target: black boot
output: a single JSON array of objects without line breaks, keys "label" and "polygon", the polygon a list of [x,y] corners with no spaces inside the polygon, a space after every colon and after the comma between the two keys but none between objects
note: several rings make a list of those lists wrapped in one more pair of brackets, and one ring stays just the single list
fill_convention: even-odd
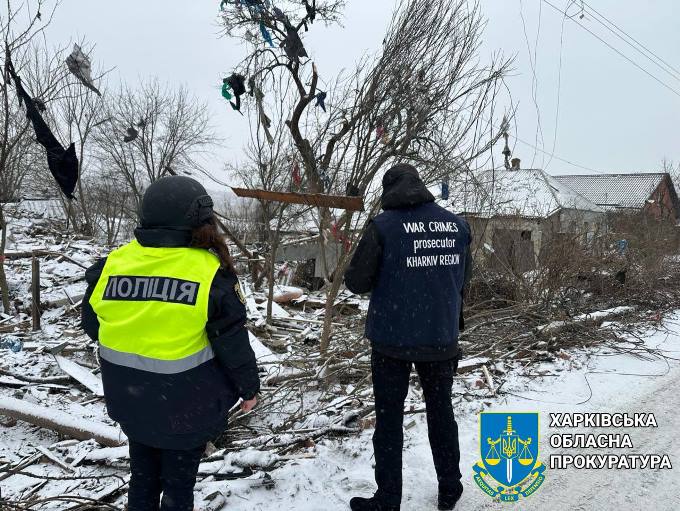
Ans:
[{"label": "black boot", "polygon": [[389,505],[374,497],[369,498],[355,497],[350,500],[350,506],[352,511],[400,511],[400,506]]},{"label": "black boot", "polygon": [[441,511],[446,511],[454,509],[463,492],[463,484],[458,480],[451,488],[440,488],[438,502],[438,509]]}]

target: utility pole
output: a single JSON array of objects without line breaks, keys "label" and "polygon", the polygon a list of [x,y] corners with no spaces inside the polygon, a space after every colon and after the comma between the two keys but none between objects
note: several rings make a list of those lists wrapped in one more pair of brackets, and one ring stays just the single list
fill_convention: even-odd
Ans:
[{"label": "utility pole", "polygon": [[502,153],[505,159],[504,161],[504,165],[506,169],[510,169],[511,167],[510,161],[510,157],[512,153],[509,147],[508,121],[507,116],[504,116],[503,121],[503,136],[505,140],[505,146]]}]

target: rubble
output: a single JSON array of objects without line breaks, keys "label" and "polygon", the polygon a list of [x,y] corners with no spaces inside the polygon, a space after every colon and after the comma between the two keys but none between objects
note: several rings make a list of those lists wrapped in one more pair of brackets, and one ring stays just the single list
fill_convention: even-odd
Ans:
[{"label": "rubble", "polygon": [[[3,497],[19,505],[40,502],[34,509],[65,509],[105,502],[107,506],[121,506],[125,501],[128,456],[125,437],[106,414],[95,344],[80,330],[79,305],[85,290],[84,270],[108,251],[94,240],[71,235],[43,219],[24,216],[11,217],[7,269],[13,298],[11,313],[0,316],[0,477],[3,482]],[[286,263],[276,267],[282,281],[274,286],[271,321],[267,321],[268,296],[265,285],[259,289],[245,272],[240,277],[246,303],[251,344],[257,356],[263,387],[258,408],[244,415],[237,406],[230,414],[230,427],[218,440],[201,465],[197,487],[204,509],[220,510],[233,494],[277,485],[268,472],[316,455],[321,444],[339,437],[357,436],[374,425],[375,414],[370,377],[370,346],[363,336],[363,323],[369,300],[341,289],[332,306],[333,341],[326,358],[319,355],[319,341],[326,311],[325,292],[290,285],[295,266]],[[582,298],[562,308],[502,299],[500,285],[492,299],[478,298],[466,302],[466,329],[460,340],[464,355],[458,366],[454,400],[460,405],[478,406],[486,400],[504,398],[504,384],[518,374],[553,375],[577,363],[570,350],[596,345],[633,353],[644,353],[648,349],[634,339],[639,324],[651,324],[672,307],[675,294],[653,297],[629,305],[630,299]],[[40,259],[40,330],[32,331],[32,259]],[[416,384],[406,404],[409,417],[423,413],[422,391]],[[58,505],[48,499],[56,495],[66,496]],[[672,277],[663,282],[675,290]],[[406,422],[415,427],[414,418]]]}]

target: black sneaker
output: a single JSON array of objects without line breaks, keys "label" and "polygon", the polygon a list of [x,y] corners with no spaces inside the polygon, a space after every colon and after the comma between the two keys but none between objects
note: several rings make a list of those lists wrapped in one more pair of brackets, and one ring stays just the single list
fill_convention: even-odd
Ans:
[{"label": "black sneaker", "polygon": [[451,488],[446,489],[440,488],[438,502],[438,509],[441,511],[448,511],[454,509],[463,492],[463,486],[461,482],[457,481],[455,485]]},{"label": "black sneaker", "polygon": [[400,511],[400,506],[395,506],[386,504],[375,497],[367,498],[355,497],[350,500],[350,507],[352,511]]}]

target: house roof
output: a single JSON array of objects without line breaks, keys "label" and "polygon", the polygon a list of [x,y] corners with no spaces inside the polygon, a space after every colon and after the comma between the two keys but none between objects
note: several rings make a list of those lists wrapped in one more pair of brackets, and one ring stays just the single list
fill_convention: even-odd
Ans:
[{"label": "house roof", "polygon": [[490,218],[497,216],[517,216],[529,218],[545,218],[562,209],[572,209],[596,212],[604,212],[597,205],[539,169],[528,169],[510,170],[503,169],[499,170],[487,170],[475,174],[463,184],[451,188],[450,207],[457,212]]},{"label": "house roof", "polygon": [[14,207],[19,212],[23,214],[27,214],[32,217],[40,217],[53,220],[66,220],[66,215],[62,205],[62,201],[58,198],[43,198],[33,199],[23,198],[19,201],[14,203],[6,203]]},{"label": "house roof", "polygon": [[579,193],[601,207],[608,210],[626,208],[641,209],[654,191],[659,185],[667,174],[663,173],[631,173],[627,174],[570,175],[555,176],[556,180]]}]

